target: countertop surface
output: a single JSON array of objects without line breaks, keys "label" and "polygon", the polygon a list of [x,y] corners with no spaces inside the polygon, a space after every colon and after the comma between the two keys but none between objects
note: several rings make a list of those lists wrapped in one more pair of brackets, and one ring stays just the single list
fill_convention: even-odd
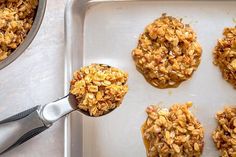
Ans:
[{"label": "countertop surface", "polygon": [[[64,60],[64,12],[66,0],[48,0],[46,13],[40,29],[36,37],[32,43],[28,48],[18,59],[8,66],[0,71],[0,120],[24,110],[32,107],[36,105],[45,104],[63,96]],[[20,146],[9,152],[0,157],[63,157],[63,142],[64,144],[63,134],[64,130],[63,125],[64,121],[62,119],[56,123],[49,129]]]}]

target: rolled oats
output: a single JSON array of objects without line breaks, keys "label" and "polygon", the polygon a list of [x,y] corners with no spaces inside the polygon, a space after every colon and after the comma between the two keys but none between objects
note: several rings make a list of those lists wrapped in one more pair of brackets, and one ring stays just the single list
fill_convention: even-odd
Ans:
[{"label": "rolled oats", "polygon": [[218,125],[216,129],[213,133],[212,135],[215,145],[220,152],[220,153],[222,157],[235,157],[236,155],[236,108],[227,107],[223,110],[225,111],[218,112],[216,115],[216,119],[218,123]]},{"label": "rolled oats", "polygon": [[128,74],[116,68],[105,65],[99,64],[92,64],[82,68],[74,73],[73,78],[71,82],[71,86],[70,93],[76,96],[76,98],[78,101],[78,108],[87,111],[92,116],[100,116],[105,114],[119,106],[128,90],[128,86],[126,84],[128,78]]},{"label": "rolled oats", "polygon": [[162,88],[177,87],[181,82],[186,80],[190,78],[199,65],[202,51],[202,49],[197,40],[196,34],[189,25],[182,24],[182,21],[170,16],[166,16],[164,13],[160,18],[156,20],[145,28],[145,32],[139,37],[139,41],[137,47],[132,51],[132,55],[136,65],[137,69],[143,74],[147,81],[158,88]]},{"label": "rolled oats", "polygon": [[146,148],[147,156],[150,157],[196,157],[201,156],[203,150],[204,144],[203,138],[204,136],[204,131],[202,126],[194,116],[189,110],[193,103],[189,102],[183,105],[178,104],[174,104],[169,110],[160,108],[154,105],[148,107],[146,110],[148,117],[142,127],[142,132],[144,143]]},{"label": "rolled oats", "polygon": [[29,30],[31,29],[38,4],[38,0],[0,0],[0,61],[1,61],[8,57],[24,40]]},{"label": "rolled oats", "polygon": [[219,66],[220,69],[222,73],[223,78],[231,84],[232,84],[235,89],[236,87],[236,27],[232,28],[225,28],[223,33],[224,37],[223,39],[219,39],[216,47],[215,48],[213,53],[214,57],[214,64],[218,66]]}]

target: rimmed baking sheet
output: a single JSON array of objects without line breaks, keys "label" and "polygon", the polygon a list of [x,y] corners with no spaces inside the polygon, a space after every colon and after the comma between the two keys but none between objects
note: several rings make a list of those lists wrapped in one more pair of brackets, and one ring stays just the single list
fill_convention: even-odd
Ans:
[{"label": "rimmed baking sheet", "polygon": [[[205,129],[205,144],[203,156],[207,157],[212,156],[217,156],[217,152],[210,137],[213,130],[216,126],[214,117],[216,112],[223,109],[226,104],[236,104],[236,97],[235,90],[232,86],[222,79],[219,69],[212,64],[212,51],[216,43],[218,38],[222,37],[222,32],[225,27],[236,26],[233,19],[236,18],[236,1],[148,1],[99,1],[69,0],[66,11],[66,34],[67,50],[66,54],[67,72],[66,78],[70,80],[71,72],[83,65],[87,65],[94,62],[107,64],[121,68],[129,73],[129,91],[121,107],[116,110],[109,115],[101,118],[94,119],[80,116],[77,112],[67,119],[67,127],[65,156],[72,157],[134,157],[145,157],[145,151],[140,130],[141,125],[146,119],[145,108],[151,104],[160,104],[160,106],[167,107],[176,102],[183,103],[191,100],[194,104],[192,111],[202,123]],[[189,23],[197,33],[198,40],[203,48],[202,60],[200,66],[191,79],[181,84],[178,88],[172,89],[159,89],[155,88],[146,82],[142,75],[136,70],[131,55],[132,48],[135,48],[139,36],[143,31],[146,25],[150,23],[155,19],[161,16],[162,12],[175,17],[182,18],[185,23]]]}]

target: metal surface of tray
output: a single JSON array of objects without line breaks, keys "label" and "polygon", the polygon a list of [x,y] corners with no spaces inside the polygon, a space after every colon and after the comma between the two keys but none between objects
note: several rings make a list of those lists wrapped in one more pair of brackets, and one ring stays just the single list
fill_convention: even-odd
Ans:
[{"label": "metal surface of tray", "polygon": [[[146,118],[145,110],[148,105],[153,104],[159,104],[163,107],[168,107],[175,102],[183,103],[187,101],[192,101],[194,105],[191,110],[203,125],[205,129],[205,145],[203,155],[204,157],[217,156],[217,152],[211,139],[211,134],[217,125],[214,118],[216,112],[223,109],[226,104],[236,104],[236,99],[235,90],[231,85],[224,81],[218,68],[213,65],[212,51],[217,42],[217,39],[222,37],[223,27],[231,27],[235,25],[234,20],[236,17],[236,1],[148,1],[142,0],[132,1],[108,1],[95,0],[91,1],[81,0],[69,0],[67,6],[65,14],[66,34],[66,94],[70,85],[68,83],[72,76],[72,72],[84,65],[92,63],[103,63],[123,69],[129,73],[129,91],[120,107],[110,114],[101,118],[92,118],[82,117],[76,112],[66,118],[65,133],[65,157],[142,157],[146,156],[141,134],[140,128]],[[132,49],[136,47],[139,35],[142,33],[146,25],[150,23],[155,19],[161,16],[162,12],[175,17],[183,18],[184,23],[189,23],[197,33],[198,40],[203,48],[202,60],[199,67],[191,79],[182,83],[178,88],[170,89],[159,89],[155,88],[145,81],[144,77],[136,70],[131,55]]]}]

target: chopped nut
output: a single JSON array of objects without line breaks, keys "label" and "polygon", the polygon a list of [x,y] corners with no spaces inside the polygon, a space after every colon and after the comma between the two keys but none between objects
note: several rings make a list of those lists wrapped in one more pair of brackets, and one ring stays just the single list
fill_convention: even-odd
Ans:
[{"label": "chopped nut", "polygon": [[193,131],[194,130],[194,126],[188,126],[188,128],[186,128],[190,131]]},{"label": "chopped nut", "polygon": [[219,150],[222,157],[234,157],[236,154],[236,136],[235,132],[236,128],[236,108],[226,107],[222,113],[222,111],[217,113],[216,115],[216,119],[218,123],[218,125],[215,131],[213,132],[212,137],[216,147]]},{"label": "chopped nut", "polygon": [[173,148],[176,153],[180,153],[180,147],[178,145],[174,144],[173,143]]},{"label": "chopped nut", "polygon": [[128,86],[126,84],[128,78],[128,74],[116,68],[111,67],[106,65],[97,64],[93,64],[82,68],[80,70],[74,73],[71,83],[70,93],[76,96],[76,98],[78,101],[78,108],[83,110],[88,111],[91,116],[99,116],[103,115],[112,110],[120,105],[124,97],[128,90]]},{"label": "chopped nut", "polygon": [[220,70],[222,73],[223,78],[231,84],[232,84],[235,89],[236,87],[236,27],[232,27],[234,28],[225,28],[223,34],[224,35],[223,39],[218,40],[218,42],[213,52],[214,57],[214,61],[213,63],[220,68]]},{"label": "chopped nut", "polygon": [[24,40],[26,36],[30,29],[31,29],[38,4],[38,0],[0,0],[0,61],[1,61],[7,58]]},{"label": "chopped nut", "polygon": [[236,69],[236,59],[234,59],[230,64],[233,68],[235,71]]},{"label": "chopped nut", "polygon": [[199,147],[198,143],[194,143],[194,149],[195,151],[199,151]]},{"label": "chopped nut", "polygon": [[88,91],[91,92],[98,92],[98,86],[97,86],[92,85],[88,86]]},{"label": "chopped nut", "polygon": [[[148,107],[146,111],[148,115],[146,122],[142,125],[142,132],[144,143],[146,148],[147,156],[150,157],[158,157],[156,156],[165,157],[197,157],[201,156],[203,149],[204,144],[203,140],[204,136],[204,131],[202,126],[192,114],[189,109],[193,104],[189,102],[183,105],[175,104],[168,110],[166,109],[162,109],[157,106],[152,105]],[[165,123],[162,123],[164,119],[165,119]]]},{"label": "chopped nut", "polygon": [[202,50],[201,46],[197,42],[195,33],[189,25],[183,25],[182,21],[170,16],[163,15],[158,19],[157,19],[152,23],[147,26],[144,33],[139,37],[139,41],[137,47],[132,51],[132,55],[136,65],[137,69],[143,74],[147,81],[153,85],[158,88],[162,88],[177,87],[182,82],[190,78],[195,70],[196,70],[200,62]]}]

